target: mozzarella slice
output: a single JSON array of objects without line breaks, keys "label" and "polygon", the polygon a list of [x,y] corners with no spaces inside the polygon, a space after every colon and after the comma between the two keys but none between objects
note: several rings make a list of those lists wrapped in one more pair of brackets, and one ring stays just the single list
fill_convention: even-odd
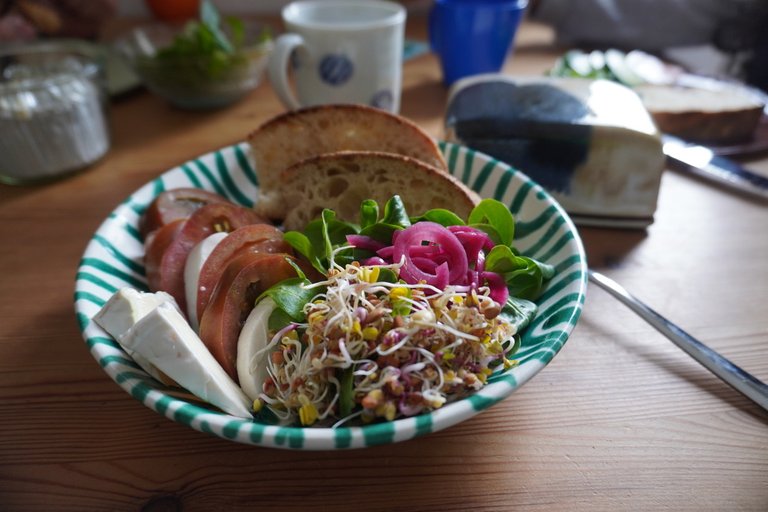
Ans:
[{"label": "mozzarella slice", "polygon": [[141,355],[193,394],[232,415],[244,418],[251,418],[250,408],[252,403],[234,381],[228,376],[178,310],[170,303],[165,302],[160,304],[142,318],[121,338],[120,343],[128,350]]},{"label": "mozzarella slice", "polygon": [[242,389],[251,400],[256,400],[261,392],[263,384],[268,375],[267,368],[267,352],[262,350],[269,344],[268,333],[268,319],[277,306],[271,298],[267,297],[258,303],[248,316],[241,331],[238,341],[236,363],[239,382]]},{"label": "mozzarella slice", "polygon": [[[149,293],[141,292],[135,289],[126,287],[116,291],[94,317],[94,321],[116,340],[120,342],[121,338],[142,318],[161,304],[168,303],[176,306],[175,301],[171,295],[165,292]],[[167,385],[173,382],[150,362],[139,354],[126,350],[136,363],[149,374]]]},{"label": "mozzarella slice", "polygon": [[187,311],[187,317],[192,328],[196,331],[199,329],[199,321],[197,317],[197,300],[199,276],[205,262],[215,248],[229,233],[224,232],[220,232],[210,235],[196,245],[189,254],[185,264],[184,277]]}]

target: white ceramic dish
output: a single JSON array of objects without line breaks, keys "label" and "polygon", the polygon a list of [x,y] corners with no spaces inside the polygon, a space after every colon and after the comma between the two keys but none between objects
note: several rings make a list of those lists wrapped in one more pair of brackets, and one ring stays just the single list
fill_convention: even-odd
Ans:
[{"label": "white ceramic dish", "polygon": [[544,190],[520,172],[483,154],[449,143],[441,144],[451,172],[485,197],[493,197],[507,204],[516,217],[516,246],[525,254],[553,264],[557,272],[538,301],[539,312],[523,335],[521,348],[515,357],[520,365],[492,377],[489,384],[470,397],[448,404],[433,412],[391,422],[340,428],[307,428],[276,426],[236,418],[200,402],[190,395],[160,383],[141,370],[111,337],[92,321],[93,316],[116,290],[127,285],[146,290],[143,261],[143,245],[138,230],[138,223],[142,212],[157,194],[166,189],[192,186],[215,191],[244,206],[251,206],[256,195],[257,179],[247,144],[241,143],[205,155],[170,170],[138,190],[117,207],[99,227],[86,249],[77,272],[75,294],[75,310],[83,336],[94,358],[114,381],[143,404],[172,420],[200,431],[238,442],[271,447],[297,449],[348,449],[402,441],[446,428],[472,417],[505,398],[543,369],[561,349],[578,321],[585,297],[587,264],[583,248],[575,227],[563,210]]}]

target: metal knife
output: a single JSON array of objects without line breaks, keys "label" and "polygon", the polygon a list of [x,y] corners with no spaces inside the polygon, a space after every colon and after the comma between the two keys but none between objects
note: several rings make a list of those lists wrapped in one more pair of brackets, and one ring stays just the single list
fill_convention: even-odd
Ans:
[{"label": "metal knife", "polygon": [[673,168],[698,176],[762,199],[768,199],[768,178],[749,170],[732,160],[718,156],[711,150],[703,146],[690,143],[669,135],[663,135],[662,139],[664,152]]}]

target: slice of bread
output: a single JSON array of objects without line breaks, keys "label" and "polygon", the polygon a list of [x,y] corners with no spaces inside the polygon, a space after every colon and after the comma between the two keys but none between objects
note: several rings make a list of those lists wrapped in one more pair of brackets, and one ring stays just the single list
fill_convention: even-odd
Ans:
[{"label": "slice of bread", "polygon": [[660,131],[691,141],[714,144],[737,143],[750,141],[762,115],[765,104],[762,98],[750,89],[736,84],[720,83],[713,85],[708,83],[701,85],[640,85],[635,88]]},{"label": "slice of bread", "polygon": [[446,208],[465,220],[472,209],[480,200],[479,196],[455,177],[434,167],[409,157],[389,153],[360,151],[345,151],[316,156],[290,166],[281,173],[280,179],[285,205],[291,205],[283,222],[287,230],[302,230],[310,220],[318,217],[324,208],[334,209],[339,219],[355,222],[359,222],[359,210],[362,199],[375,199],[381,208],[390,197],[397,194],[402,198],[409,215],[419,215],[432,208]]},{"label": "slice of bread", "polygon": [[322,154],[345,150],[381,151],[404,155],[424,162],[438,169],[446,170],[447,166],[434,139],[412,122],[400,117],[372,107],[342,104],[310,107],[282,114],[268,121],[249,135],[247,139],[251,147],[259,183],[259,196],[256,207],[259,212],[273,219],[282,219],[287,211],[279,189],[280,173],[294,163]]}]

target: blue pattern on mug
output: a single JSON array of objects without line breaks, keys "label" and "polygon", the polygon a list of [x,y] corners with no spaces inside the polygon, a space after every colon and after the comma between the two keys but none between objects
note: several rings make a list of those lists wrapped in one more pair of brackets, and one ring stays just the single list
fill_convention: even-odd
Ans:
[{"label": "blue pattern on mug", "polygon": [[330,54],[325,56],[320,60],[319,67],[319,73],[322,80],[327,83],[334,86],[344,85],[352,76],[354,71],[354,66],[351,60],[346,56],[342,54]]},{"label": "blue pattern on mug", "polygon": [[394,98],[392,91],[386,89],[379,91],[371,98],[370,103],[371,106],[386,110],[390,110],[393,104]]}]

